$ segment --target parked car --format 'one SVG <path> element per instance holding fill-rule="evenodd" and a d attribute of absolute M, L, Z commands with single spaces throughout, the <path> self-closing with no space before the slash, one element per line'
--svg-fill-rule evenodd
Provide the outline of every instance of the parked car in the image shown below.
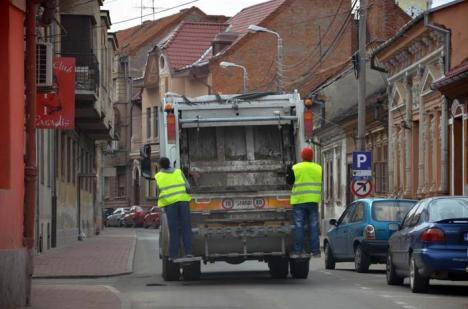
<path fill-rule="evenodd" d="M 115 226 L 122 226 L 122 219 L 124 215 L 130 211 L 130 209 L 128 208 L 118 208 L 114 210 L 114 211 L 111 215 L 106 218 L 106 226 L 110 226 L 108 227 Z"/>
<path fill-rule="evenodd" d="M 468 280 L 468 197 L 436 197 L 422 200 L 410 210 L 402 223 L 400 230 L 390 237 L 386 271 L 388 284 L 393 285 L 402 284 L 405 277 L 409 277 L 410 287 L 413 292 L 425 292 L 429 288 L 429 279 L 450 280 Z"/>
<path fill-rule="evenodd" d="M 146 210 L 139 206 L 132 206 L 129 212 L 125 215 L 124 216 L 122 220 L 123 226 L 130 227 L 139 227 L 143 226 L 144 220 L 145 215 L 149 212 Z"/>
<path fill-rule="evenodd" d="M 150 209 L 150 211 L 145 215 L 144 220 L 144 224 L 142 225 L 146 228 L 159 228 L 160 224 L 160 209 L 157 207 L 155 206 Z"/>
<path fill-rule="evenodd" d="M 107 218 L 113 213 L 115 209 L 113 208 L 103 208 L 102 211 L 102 218 L 103 224 L 104 226 L 108 226 L 107 223 Z"/>
<path fill-rule="evenodd" d="M 358 200 L 349 205 L 338 220 L 334 219 L 330 220 L 331 228 L 324 239 L 325 265 L 326 269 L 334 269 L 336 262 L 345 262 L 354 261 L 356 272 L 367 272 L 371 263 L 385 263 L 387 254 L 388 244 L 388 240 L 392 234 L 398 230 L 400 222 L 409 210 L 418 201 L 410 200 L 384 199 L 375 199 L 364 199 Z"/>

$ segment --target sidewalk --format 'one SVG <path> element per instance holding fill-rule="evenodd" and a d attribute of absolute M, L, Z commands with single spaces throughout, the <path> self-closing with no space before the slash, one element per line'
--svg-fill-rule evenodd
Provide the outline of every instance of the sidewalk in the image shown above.
<path fill-rule="evenodd" d="M 133 260 L 136 241 L 136 237 L 134 231 L 123 229 L 111 229 L 107 228 L 98 236 L 88 238 L 83 241 L 77 242 L 69 246 L 50 250 L 41 255 L 35 257 L 34 262 L 34 273 L 33 278 L 88 278 L 113 276 L 127 274 L 133 272 Z"/>
<path fill-rule="evenodd" d="M 133 272 L 133 262 L 136 240 L 135 231 L 124 229 L 106 229 L 98 236 L 92 237 L 65 247 L 51 250 L 34 258 L 34 273 L 33 278 L 93 278 L 113 276 L 127 274 Z M 49 283 L 44 281 L 33 282 L 32 289 L 32 309 L 62 309 L 66 308 L 73 309 L 83 308 L 90 309 L 115 309 L 122 308 L 123 302 L 118 291 L 109 286 L 99 285 L 83 285 L 79 283 L 73 284 L 57 284 L 53 281 Z"/>

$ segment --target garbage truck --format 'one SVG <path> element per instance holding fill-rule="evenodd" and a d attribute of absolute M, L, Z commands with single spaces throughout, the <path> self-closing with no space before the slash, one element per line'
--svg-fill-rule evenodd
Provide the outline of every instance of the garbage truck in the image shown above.
<path fill-rule="evenodd" d="M 175 168 L 181 169 L 190 183 L 192 199 L 190 203 L 194 256 L 199 258 L 184 263 L 170 260 L 168 256 L 170 236 L 166 218 L 162 215 L 159 239 L 159 254 L 162 261 L 162 275 L 165 281 L 178 280 L 182 273 L 184 280 L 198 280 L 201 274 L 201 263 L 212 263 L 220 261 L 236 264 L 251 260 L 267 263 L 272 278 L 286 278 L 290 273 L 293 278 L 307 278 L 309 270 L 309 257 L 298 259 L 289 259 L 293 241 L 292 208 L 290 201 L 290 188 L 285 177 L 297 159 L 302 148 L 311 143 L 313 121 L 311 100 L 301 100 L 300 95 L 295 92 L 286 94 L 264 93 L 255 93 L 240 95 L 209 95 L 191 98 L 174 94 L 166 94 L 159 112 L 159 132 L 160 156 L 168 157 Z"/>

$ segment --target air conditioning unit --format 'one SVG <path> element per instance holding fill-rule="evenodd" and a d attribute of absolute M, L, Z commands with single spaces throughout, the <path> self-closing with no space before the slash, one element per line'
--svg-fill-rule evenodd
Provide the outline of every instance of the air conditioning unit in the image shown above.
<path fill-rule="evenodd" d="M 37 87 L 44 88 L 49 88 L 53 86 L 53 59 L 52 44 L 48 43 L 37 43 L 36 52 L 37 65 L 36 70 L 36 77 Z"/>

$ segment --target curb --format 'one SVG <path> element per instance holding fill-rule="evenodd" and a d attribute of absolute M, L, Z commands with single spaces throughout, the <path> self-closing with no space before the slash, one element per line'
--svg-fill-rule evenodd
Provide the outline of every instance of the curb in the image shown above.
<path fill-rule="evenodd" d="M 131 304 L 130 300 L 124 297 L 120 291 L 113 287 L 111 286 L 103 285 L 101 286 L 106 288 L 115 295 L 119 298 L 121 305 L 120 309 L 131 309 Z"/>

